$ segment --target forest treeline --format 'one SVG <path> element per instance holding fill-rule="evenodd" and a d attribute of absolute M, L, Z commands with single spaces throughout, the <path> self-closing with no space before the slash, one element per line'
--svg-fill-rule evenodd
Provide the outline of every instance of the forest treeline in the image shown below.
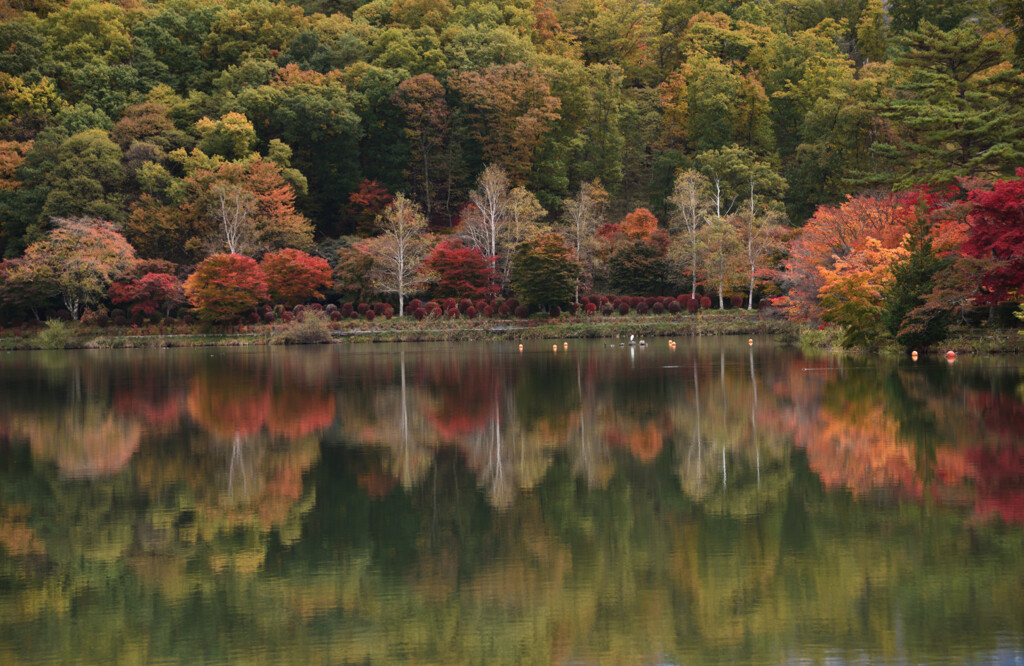
<path fill-rule="evenodd" d="M 774 0 L 763 2 L 668 0 L 661 2 L 394 0 L 285 3 L 195 0 L 114 4 L 87 0 L 4 3 L 0 27 L 0 254 L 14 261 L 64 228 L 59 220 L 101 220 L 130 244 L 136 258 L 170 261 L 186 269 L 220 252 L 255 256 L 289 247 L 321 255 L 335 268 L 382 254 L 394 256 L 394 247 L 368 247 L 394 201 L 405 201 L 431 232 L 452 231 L 494 263 L 502 290 L 512 287 L 512 254 L 522 242 L 556 232 L 575 255 L 581 287 L 639 294 L 701 289 L 719 297 L 741 292 L 749 305 L 760 282 L 783 266 L 792 231 L 827 206 L 842 206 L 852 194 L 888 201 L 905 191 L 941 193 L 949 203 L 1009 178 L 1024 161 L 1024 120 L 1020 8 L 1013 2 L 930 0 Z M 633 249 L 614 264 L 615 241 Z M 341 283 L 361 280 L 359 271 L 342 271 Z M 764 292 L 777 297 L 792 287 L 785 282 Z"/>

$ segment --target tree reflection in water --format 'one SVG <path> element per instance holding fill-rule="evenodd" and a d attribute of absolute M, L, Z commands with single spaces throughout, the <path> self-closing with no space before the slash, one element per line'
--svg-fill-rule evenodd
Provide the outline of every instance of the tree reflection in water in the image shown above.
<path fill-rule="evenodd" d="M 992 659 L 998 649 L 1021 654 L 1024 601 L 1016 584 L 1024 572 L 1024 458 L 1020 363 L 964 359 L 953 366 L 848 357 L 808 358 L 765 342 L 749 348 L 742 340 L 697 338 L 670 354 L 656 342 L 641 351 L 579 342 L 567 353 L 519 355 L 503 344 L 208 351 L 10 354 L 0 364 L 0 658 L 161 661 L 585 662 L 844 660 Z"/>

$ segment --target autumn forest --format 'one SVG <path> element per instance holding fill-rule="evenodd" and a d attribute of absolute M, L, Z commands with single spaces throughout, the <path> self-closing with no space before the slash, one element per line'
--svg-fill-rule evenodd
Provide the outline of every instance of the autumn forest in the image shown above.
<path fill-rule="evenodd" d="M 309 0 L 292 4 L 254 0 L 103 1 L 5 1 L 0 9 L 0 320 L 13 329 L 56 318 L 93 325 L 276 323 L 302 318 L 295 306 L 331 307 L 324 317 L 491 317 L 629 314 L 682 316 L 700 309 L 757 308 L 837 330 L 845 346 L 929 346 L 947 337 L 950 327 L 1013 326 L 1024 277 L 1024 82 L 1024 20 L 1016 3 L 984 0 L 773 0 L 768 2 L 577 0 Z"/>

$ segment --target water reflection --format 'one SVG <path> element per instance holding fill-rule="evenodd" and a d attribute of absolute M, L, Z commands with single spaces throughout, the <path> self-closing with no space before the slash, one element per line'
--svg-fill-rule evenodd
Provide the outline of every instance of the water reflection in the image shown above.
<path fill-rule="evenodd" d="M 581 342 L 554 353 L 498 344 L 7 354 L 0 358 L 0 622 L 0 661 L 82 658 L 89 661 L 574 662 L 618 663 L 813 660 L 997 660 L 996 654 L 1020 655 L 1024 630 L 1024 445 L 1024 409 L 1018 360 L 921 364 L 839 357 L 808 358 L 764 341 L 697 338 L 673 351 L 660 342 L 644 350 Z"/>

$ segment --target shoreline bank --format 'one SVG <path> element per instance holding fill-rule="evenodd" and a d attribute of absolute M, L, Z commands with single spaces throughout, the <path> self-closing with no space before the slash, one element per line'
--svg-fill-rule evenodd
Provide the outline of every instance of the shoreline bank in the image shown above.
<path fill-rule="evenodd" d="M 435 320 L 431 321 L 395 320 L 368 325 L 364 322 L 353 326 L 330 327 L 330 339 L 323 344 L 450 341 L 517 340 L 608 338 L 631 335 L 653 337 L 715 335 L 776 335 L 795 340 L 799 326 L 786 320 L 764 317 L 756 312 L 727 312 L 695 316 L 682 316 L 670 319 L 663 316 L 589 317 L 565 317 L 561 320 L 542 319 L 528 320 Z M 66 337 L 51 340 L 45 339 L 46 329 L 34 334 L 0 334 L 0 350 L 206 347 L 211 346 L 256 346 L 280 344 L 279 337 L 288 325 L 242 327 L 237 330 L 222 331 L 180 330 L 166 332 L 146 330 L 117 330 L 79 327 L 73 324 L 66 327 Z"/>
<path fill-rule="evenodd" d="M 306 342 L 287 340 L 290 324 L 245 326 L 226 330 L 203 330 L 198 326 L 182 327 L 169 331 L 157 328 L 107 329 L 77 324 L 62 324 L 57 335 L 50 335 L 47 327 L 33 331 L 0 331 L 0 352 L 57 349 L 113 349 L 334 344 L 367 344 L 401 342 L 467 342 L 493 340 L 512 341 L 614 338 L 632 335 L 651 338 L 731 335 L 768 335 L 809 350 L 844 353 L 863 353 L 834 346 L 834 336 L 825 336 L 798 323 L 747 311 L 726 311 L 690 316 L 630 316 L 564 317 L 560 319 L 496 320 L 396 320 L 333 323 L 320 339 Z M 1024 354 L 1024 332 L 1014 329 L 965 329 L 953 331 L 948 339 L 936 345 L 931 351 L 955 350 L 959 354 L 999 355 L 1004 354 Z M 884 347 L 876 353 L 901 355 L 905 350 Z"/>

